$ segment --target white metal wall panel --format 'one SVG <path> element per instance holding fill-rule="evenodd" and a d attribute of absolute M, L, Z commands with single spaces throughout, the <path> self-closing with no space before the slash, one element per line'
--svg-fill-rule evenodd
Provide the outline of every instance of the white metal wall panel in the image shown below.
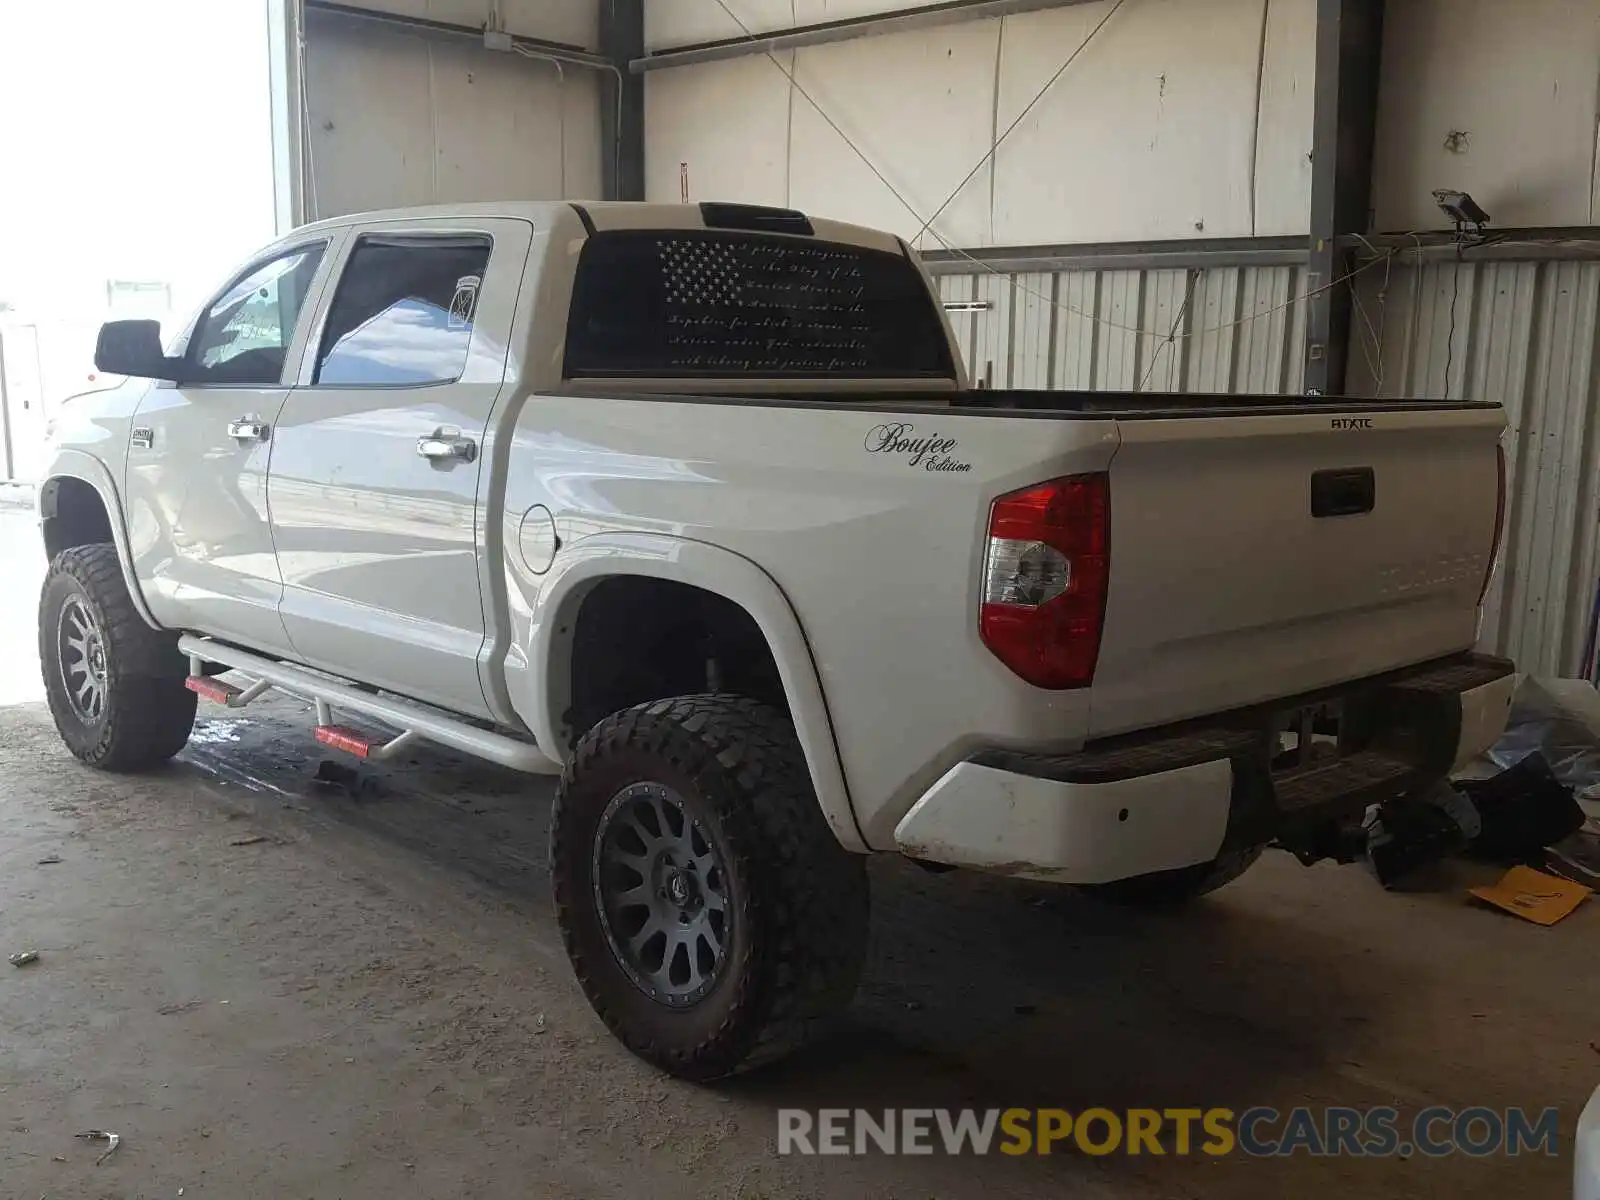
<path fill-rule="evenodd" d="M 793 97 L 790 139 L 790 197 L 795 208 L 915 235 L 920 223 L 872 171 L 875 166 L 923 219 L 930 217 L 987 154 L 993 133 L 993 92 L 1000 23 L 992 20 L 945 27 L 909 35 L 875 38 L 796 50 L 795 79 L 871 162 L 871 168 L 802 95 Z M 934 228 L 950 244 L 966 246 L 990 244 L 990 175 L 986 163 L 938 218 Z M 759 60 L 771 74 L 783 79 L 768 60 Z M 935 248 L 939 241 L 925 236 L 920 245 Z"/>
<path fill-rule="evenodd" d="M 1586 673 L 1600 560 L 1600 380 L 1596 380 L 1597 325 L 1600 321 L 1600 262 L 1450 262 L 1373 267 L 1358 277 L 1357 340 L 1351 363 L 1351 390 L 1360 395 L 1446 397 L 1505 403 L 1510 425 L 1505 441 L 1510 497 L 1501 565 L 1486 605 L 1483 644 L 1515 659 L 1523 670 L 1568 676 Z"/>
<path fill-rule="evenodd" d="M 677 201 L 687 183 L 690 198 L 787 206 L 789 202 L 789 144 L 791 89 L 789 82 L 765 56 L 713 62 L 690 70 L 651 72 L 646 78 L 646 195 L 653 201 Z M 793 71 L 794 53 L 783 53 L 779 58 Z"/>
<path fill-rule="evenodd" d="M 1302 267 L 1075 271 L 1055 273 L 941 275 L 938 280 L 942 300 L 987 302 L 983 311 L 950 315 L 970 377 L 1001 387 L 1121 391 L 1190 391 L 1222 394 L 1247 392 L 1297 394 L 1302 390 L 1306 273 Z"/>
<path fill-rule="evenodd" d="M 1056 276 L 1046 273 L 1027 273 L 1016 276 L 1010 297 L 1012 306 L 1011 351 L 1006 356 L 1006 387 L 1035 390 L 1051 389 L 1055 365 L 1055 353 L 1052 341 L 1058 307 L 1055 294 Z"/>
<path fill-rule="evenodd" d="M 1597 219 L 1595 184 L 1597 90 L 1600 82 L 1600 4 L 1561 0 L 1409 0 L 1389 6 L 1385 14 L 1374 194 L 1376 228 L 1393 230 L 1438 228 L 1442 221 L 1430 194 L 1436 188 L 1469 190 L 1501 226 L 1580 225 Z"/>
<path fill-rule="evenodd" d="M 775 176 L 787 178 L 789 202 L 810 212 L 889 228 L 909 237 L 978 166 L 935 228 L 958 247 L 1305 233 L 1308 212 L 1315 0 L 1138 0 L 1120 10 L 1001 145 L 992 163 L 984 156 L 1026 105 L 1110 9 L 1109 0 L 1057 9 L 791 51 L 796 80 L 918 211 L 914 217 L 802 96 L 780 109 L 773 92 L 790 85 L 767 57 L 654 70 L 647 74 L 648 198 L 666 200 L 679 195 L 678 162 L 690 163 L 690 174 L 730 186 L 729 198 L 771 200 Z M 662 0 L 647 6 L 651 45 L 664 46 L 738 35 L 738 30 L 715 0 Z M 748 26 L 759 31 L 877 11 L 889 6 L 874 0 L 727 0 Z M 742 153 L 753 165 L 748 181 L 723 168 Z M 778 111 L 787 113 L 785 131 L 771 128 Z M 770 163 L 774 154 L 786 155 L 783 173 Z M 920 248 L 938 248 L 938 238 L 924 236 Z"/>
<path fill-rule="evenodd" d="M 1062 272 L 1054 276 L 1053 297 L 1055 315 L 1053 330 L 1051 379 L 1053 387 L 1077 390 L 1092 390 L 1096 388 L 1099 339 L 1102 327 L 1095 318 L 1099 308 L 1102 278 L 1101 272 Z"/>
<path fill-rule="evenodd" d="M 1015 372 L 1013 349 L 1012 299 L 1015 291 L 1015 280 L 1005 276 L 987 274 L 974 278 L 974 298 L 990 306 L 975 319 L 973 351 L 969 366 L 971 380 L 993 387 L 1008 387 Z"/>
<path fill-rule="evenodd" d="M 1003 143 L 995 156 L 994 243 L 1003 245 L 1251 235 L 1263 24 L 1269 7 L 1263 0 L 1148 0 L 1124 7 Z M 1105 5 L 1096 3 L 1006 18 L 999 84 L 997 128 L 1006 130 L 1070 53 L 1106 14 Z M 1309 141 L 1310 125 L 1307 109 L 1301 141 Z"/>
<path fill-rule="evenodd" d="M 308 160 L 312 179 L 305 196 L 307 219 L 375 208 L 457 201 L 597 196 L 600 189 L 599 85 L 592 71 L 439 41 L 357 22 L 318 20 L 307 30 L 305 63 Z"/>
<path fill-rule="evenodd" d="M 1310 201 L 1312 166 L 1311 142 L 1315 79 L 1316 0 L 1265 0 L 1267 16 L 1261 55 L 1261 81 L 1252 197 L 1255 205 L 1253 229 L 1257 236 L 1290 235 L 1306 232 Z"/>

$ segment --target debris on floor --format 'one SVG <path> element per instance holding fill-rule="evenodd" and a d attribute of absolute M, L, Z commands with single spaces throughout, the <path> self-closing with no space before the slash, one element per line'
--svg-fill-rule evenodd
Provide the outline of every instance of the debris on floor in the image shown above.
<path fill-rule="evenodd" d="M 233 847 L 244 847 L 264 843 L 268 841 L 268 837 L 261 835 L 254 835 L 230 840 L 229 845 Z"/>
<path fill-rule="evenodd" d="M 1456 785 L 1468 798 L 1480 817 L 1480 830 L 1471 842 L 1471 850 L 1477 857 L 1508 864 L 1525 863 L 1542 858 L 1545 848 L 1555 845 L 1584 828 L 1585 814 L 1574 798 L 1571 786 L 1561 781 L 1541 751 L 1534 750 L 1508 768 L 1487 779 L 1462 780 Z"/>
<path fill-rule="evenodd" d="M 1514 915 L 1539 925 L 1550 926 L 1571 914 L 1591 893 L 1590 888 L 1572 881 L 1545 874 L 1525 866 L 1512 867 L 1496 884 L 1469 889 L 1474 897 Z"/>
<path fill-rule="evenodd" d="M 11 954 L 8 960 L 13 967 L 24 967 L 39 961 L 39 952 L 31 950 Z"/>
<path fill-rule="evenodd" d="M 1481 831 L 1481 820 L 1471 800 L 1445 781 L 1423 794 L 1383 805 L 1367 826 L 1366 856 L 1369 865 L 1383 887 L 1390 888 L 1419 868 L 1464 850 Z"/>
<path fill-rule="evenodd" d="M 58 854 L 51 854 L 37 860 L 38 865 L 56 865 L 62 863 L 63 859 Z"/>
<path fill-rule="evenodd" d="M 113 1132 L 97 1130 L 90 1130 L 73 1135 L 77 1138 L 92 1141 L 104 1141 L 108 1143 L 107 1149 L 96 1159 L 96 1166 L 100 1165 L 118 1149 L 121 1141 L 121 1136 Z"/>
<path fill-rule="evenodd" d="M 1544 858 L 1544 866 L 1549 872 L 1595 888 L 1600 888 L 1600 820 L 1589 818 L 1582 829 L 1570 836 L 1546 848 Z"/>
<path fill-rule="evenodd" d="M 1534 678 L 1525 676 L 1517 686 L 1506 730 L 1487 754 L 1488 760 L 1501 769 L 1513 768 L 1533 753 L 1540 753 L 1549 765 L 1555 778 L 1573 790 L 1579 800 L 1600 800 L 1600 693 L 1585 679 Z"/>
<path fill-rule="evenodd" d="M 373 799 L 381 795 L 382 789 L 377 779 L 371 774 L 331 759 L 322 759 L 319 764 L 310 782 L 314 787 L 343 790 L 355 801 Z"/>

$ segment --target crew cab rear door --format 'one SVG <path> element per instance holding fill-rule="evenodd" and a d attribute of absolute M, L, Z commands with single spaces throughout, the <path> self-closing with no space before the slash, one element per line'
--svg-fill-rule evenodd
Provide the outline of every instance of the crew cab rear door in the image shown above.
<path fill-rule="evenodd" d="M 281 610 L 284 625 L 302 661 L 458 712 L 489 716 L 477 663 L 487 635 L 482 597 L 488 563 L 479 557 L 476 519 L 480 482 L 488 479 L 486 438 L 507 374 L 508 343 L 533 229 L 526 220 L 464 218 L 393 221 L 353 227 L 297 381 L 277 420 L 268 486 L 272 527 L 284 588 Z"/>

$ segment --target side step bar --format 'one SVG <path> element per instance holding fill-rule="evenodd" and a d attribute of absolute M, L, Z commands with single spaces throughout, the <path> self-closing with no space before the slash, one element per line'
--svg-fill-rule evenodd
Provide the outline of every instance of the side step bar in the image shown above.
<path fill-rule="evenodd" d="M 374 695 L 315 672 L 265 658 L 207 638 L 183 634 L 178 647 L 192 662 L 189 689 L 232 707 L 242 707 L 272 687 L 315 701 L 317 708 L 318 741 L 372 760 L 393 756 L 419 738 L 529 774 L 559 774 L 562 767 L 533 744 L 477 727 L 424 706 L 393 697 Z M 328 710 L 334 704 L 404 731 L 388 743 L 378 744 L 332 724 Z M 217 663 L 251 676 L 256 681 L 244 689 L 201 676 L 200 664 Z"/>

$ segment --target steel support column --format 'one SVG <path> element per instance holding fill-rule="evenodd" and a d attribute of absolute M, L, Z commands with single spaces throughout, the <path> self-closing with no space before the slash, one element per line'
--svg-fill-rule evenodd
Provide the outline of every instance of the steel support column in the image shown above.
<path fill-rule="evenodd" d="M 645 200 L 644 80 L 629 70 L 629 63 L 644 53 L 643 0 L 600 0 L 600 36 L 602 52 L 617 68 L 603 76 L 601 91 L 602 182 L 603 200 Z"/>
<path fill-rule="evenodd" d="M 1313 126 L 1313 165 L 1310 222 L 1310 287 L 1323 289 L 1349 272 L 1352 257 L 1339 241 L 1340 236 L 1368 230 L 1381 52 L 1384 0 L 1317 0 L 1316 69 Z M 1350 337 L 1352 302 L 1349 286 L 1339 284 L 1310 297 L 1308 317 L 1305 382 L 1307 393 L 1334 395 L 1344 392 Z"/>
<path fill-rule="evenodd" d="M 319 214 L 307 214 L 305 202 L 305 176 L 303 150 L 304 115 L 302 106 L 301 57 L 302 32 L 299 5 L 291 0 L 267 0 L 269 83 L 272 136 L 275 232 L 281 236 Z"/>

